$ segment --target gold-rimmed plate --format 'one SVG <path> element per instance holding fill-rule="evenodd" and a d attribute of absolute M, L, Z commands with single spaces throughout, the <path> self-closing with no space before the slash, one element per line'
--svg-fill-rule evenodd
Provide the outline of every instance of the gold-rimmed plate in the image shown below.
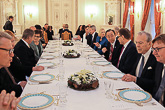
<path fill-rule="evenodd" d="M 55 76 L 51 74 L 38 74 L 31 76 L 29 79 L 30 81 L 35 82 L 42 83 L 46 83 L 51 81 L 55 79 Z"/>
<path fill-rule="evenodd" d="M 47 107 L 53 104 L 54 100 L 55 99 L 51 96 L 47 94 L 29 94 L 31 95 L 27 95 L 23 97 L 22 98 L 18 105 L 19 108 L 22 109 L 27 110 L 31 110 L 42 109 Z"/>
<path fill-rule="evenodd" d="M 151 94 L 145 91 L 138 89 L 127 89 L 119 91 L 119 93 L 118 94 L 121 99 L 128 102 L 135 103 L 145 103 L 151 101 L 152 97 Z"/>
<path fill-rule="evenodd" d="M 104 66 L 112 64 L 111 63 L 107 61 L 93 61 L 93 64 L 100 66 Z"/>

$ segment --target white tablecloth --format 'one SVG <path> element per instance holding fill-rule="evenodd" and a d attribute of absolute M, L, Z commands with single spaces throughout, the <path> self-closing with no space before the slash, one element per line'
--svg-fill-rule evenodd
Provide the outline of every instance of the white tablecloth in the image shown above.
<path fill-rule="evenodd" d="M 114 99 L 110 99 L 106 98 L 104 86 L 104 81 L 108 80 L 114 83 L 114 87 L 113 91 L 117 93 L 116 89 L 119 88 L 131 88 L 138 87 L 135 83 L 131 82 L 124 82 L 119 79 L 120 80 L 115 80 L 103 78 L 98 78 L 99 80 L 99 86 L 97 89 L 89 91 L 80 91 L 74 90 L 70 88 L 67 89 L 67 102 L 65 107 L 55 106 L 57 105 L 53 104 L 49 107 L 44 109 L 47 110 L 61 110 L 59 109 L 68 110 L 164 110 L 164 107 L 162 106 L 153 99 L 149 102 L 148 103 L 156 102 L 157 104 L 158 105 L 153 105 L 145 103 L 143 107 L 141 107 L 133 103 L 126 102 L 121 100 L 119 101 L 115 101 Z M 70 75 L 83 69 L 87 69 L 93 71 L 92 69 L 92 65 L 86 65 L 86 60 L 84 56 L 90 54 L 98 54 L 94 51 L 92 52 L 84 52 L 84 55 L 79 58 L 71 59 L 63 58 L 64 62 L 65 72 L 65 78 L 66 88 L 67 86 L 67 80 Z M 32 93 L 39 93 L 45 91 L 46 94 L 54 95 L 58 95 L 59 93 L 59 82 L 58 80 L 54 80 L 47 84 L 32 85 L 28 83 L 25 88 L 21 96 L 25 96 L 25 94 Z M 59 67 L 57 66 L 56 68 L 52 69 L 46 69 L 43 71 L 34 71 L 31 75 L 42 73 L 48 73 L 52 74 L 56 76 L 59 74 Z M 107 65 L 109 66 L 98 66 L 99 68 L 99 74 L 101 74 L 103 70 L 104 71 L 109 71 L 111 70 L 120 71 L 112 65 Z M 77 50 L 77 46 L 73 45 L 75 46 L 62 46 L 62 51 L 64 51 L 70 49 L 74 49 L 79 51 L 84 49 L 86 48 L 80 48 L 80 46 Z M 59 58 L 56 58 L 52 60 L 40 59 L 38 63 L 43 62 L 52 62 L 58 64 L 59 62 Z M 58 42 L 56 41 L 52 41 L 48 43 L 48 47 L 44 50 L 49 49 L 56 46 L 57 45 L 50 45 L 54 42 Z M 47 53 L 45 52 L 41 55 L 58 55 L 58 52 L 54 53 Z M 103 58 L 101 58 L 93 59 L 95 58 L 90 58 L 90 62 L 97 60 L 103 60 L 107 61 Z"/>

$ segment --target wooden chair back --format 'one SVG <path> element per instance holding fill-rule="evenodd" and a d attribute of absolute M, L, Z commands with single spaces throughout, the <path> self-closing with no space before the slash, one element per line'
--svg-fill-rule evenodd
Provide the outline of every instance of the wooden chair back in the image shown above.
<path fill-rule="evenodd" d="M 71 34 L 68 32 L 66 31 L 62 33 L 61 38 L 63 40 L 71 40 Z"/>

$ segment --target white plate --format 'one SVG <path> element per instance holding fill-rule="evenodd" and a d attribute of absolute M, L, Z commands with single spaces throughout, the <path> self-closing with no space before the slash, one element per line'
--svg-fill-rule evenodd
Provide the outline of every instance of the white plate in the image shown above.
<path fill-rule="evenodd" d="M 55 64 L 50 62 L 44 62 L 36 64 L 39 66 L 50 67 L 55 66 Z"/>
<path fill-rule="evenodd" d="M 37 74 L 32 76 L 28 79 L 31 81 L 34 82 L 39 82 L 39 83 L 52 81 L 55 77 L 54 75 L 48 74 Z"/>
<path fill-rule="evenodd" d="M 123 90 L 118 93 L 121 99 L 125 101 L 132 102 L 147 102 L 151 100 L 152 98 L 152 97 L 149 93 L 142 90 L 136 89 L 125 89 L 127 90 Z"/>
<path fill-rule="evenodd" d="M 106 71 L 108 72 L 104 72 L 103 75 L 104 77 L 112 79 L 121 79 L 123 76 L 125 74 L 117 71 Z"/>
<path fill-rule="evenodd" d="M 45 59 L 49 59 L 50 58 L 51 59 L 56 57 L 52 55 L 45 55 L 41 57 L 41 58 Z"/>
<path fill-rule="evenodd" d="M 94 50 L 90 49 L 84 49 L 84 52 L 92 52 Z"/>
<path fill-rule="evenodd" d="M 103 66 L 111 64 L 110 62 L 106 61 L 94 61 L 94 64 L 101 66 Z"/>
<path fill-rule="evenodd" d="M 88 55 L 90 58 L 97 58 L 102 57 L 98 54 L 92 54 Z"/>
<path fill-rule="evenodd" d="M 51 105 L 52 103 L 53 105 L 54 100 L 55 99 L 51 96 L 47 94 L 33 94 L 25 96 L 24 96 L 19 103 L 18 106 L 20 109 L 31 110 L 38 109 L 42 109 L 47 107 Z"/>

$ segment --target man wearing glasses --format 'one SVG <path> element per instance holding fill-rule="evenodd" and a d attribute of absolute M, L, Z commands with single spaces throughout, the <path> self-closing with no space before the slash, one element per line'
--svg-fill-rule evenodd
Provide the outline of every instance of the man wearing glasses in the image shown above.
<path fill-rule="evenodd" d="M 138 55 L 135 44 L 131 41 L 130 31 L 126 28 L 121 28 L 119 31 L 118 37 L 119 37 L 118 39 L 121 45 L 123 45 L 122 49 L 121 50 L 117 65 L 116 67 L 121 71 L 125 73 L 130 73 L 137 59 L 137 55 Z"/>
<path fill-rule="evenodd" d="M 164 98 L 165 82 L 165 74 L 164 76 L 165 72 L 165 34 L 161 34 L 152 41 L 153 45 L 153 54 L 156 58 L 157 61 L 161 63 L 157 65 L 155 79 L 155 83 L 156 83 L 154 87 L 154 91 L 155 95 L 154 97 L 157 101 L 162 102 L 163 102 Z M 164 105 L 165 105 L 164 103 L 160 103 Z"/>
<path fill-rule="evenodd" d="M 120 53 L 122 46 L 121 44 L 120 46 L 120 44 L 117 37 L 115 35 L 115 31 L 110 29 L 106 31 L 106 37 L 109 42 L 108 43 L 106 48 L 105 46 L 102 50 L 103 54 L 104 52 L 105 59 L 106 59 L 111 62 L 112 62 L 112 63 L 115 67 L 117 64 L 117 63 Z"/>
<path fill-rule="evenodd" d="M 14 78 L 9 71 L 7 67 L 9 67 L 11 62 L 12 62 L 12 57 L 14 56 L 11 42 L 12 37 L 8 35 L 8 34 L 4 32 L 0 32 L 0 91 L 5 90 L 8 92 L 15 91 L 17 97 L 21 95 L 22 91 L 22 90 L 25 86 L 26 85 L 26 81 L 22 81 L 17 84 Z"/>
<path fill-rule="evenodd" d="M 131 74 L 125 74 L 122 79 L 123 81 L 127 81 L 128 82 L 132 81 L 139 85 L 140 87 L 146 91 L 150 92 L 152 95 L 153 89 L 155 73 L 155 70 L 157 62 L 155 57 L 152 53 L 151 49 L 152 43 L 152 38 L 150 34 L 146 32 L 142 31 L 140 32 L 139 32 L 135 40 L 137 50 L 139 54 L 138 55 L 137 60 L 134 67 L 132 69 L 130 73 Z"/>

